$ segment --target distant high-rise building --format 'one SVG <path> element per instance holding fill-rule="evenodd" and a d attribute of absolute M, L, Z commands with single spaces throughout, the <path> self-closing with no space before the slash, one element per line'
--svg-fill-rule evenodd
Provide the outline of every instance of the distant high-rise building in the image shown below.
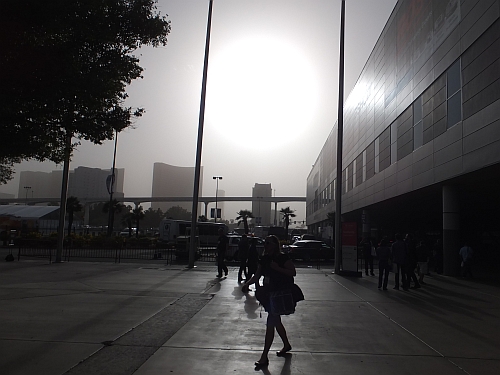
<path fill-rule="evenodd" d="M 109 195 L 106 185 L 106 179 L 111 173 L 111 169 L 104 169 L 85 167 L 78 167 L 74 170 L 70 171 L 68 185 L 68 196 L 74 196 L 78 198 L 107 198 Z M 59 198 L 61 193 L 62 173 L 61 169 L 50 172 L 20 171 L 20 176 L 18 192 L 18 198 Z M 123 197 L 124 175 L 124 169 L 115 168 L 115 187 L 114 191 L 115 197 Z"/>
<path fill-rule="evenodd" d="M 15 198 L 15 194 L 4 193 L 0 193 L 0 198 L 13 199 Z"/>
<path fill-rule="evenodd" d="M 194 167 L 180 167 L 158 162 L 154 163 L 152 189 L 152 197 L 192 197 L 193 193 L 195 169 Z M 184 202 L 152 202 L 151 206 L 154 211 L 159 208 L 164 212 L 174 206 L 179 206 L 192 213 L 192 200 Z M 200 175 L 200 184 L 199 191 L 202 192 L 203 170 L 201 166 Z M 201 210 L 201 203 L 198 206 L 198 216 L 205 214 Z"/>
<path fill-rule="evenodd" d="M 109 193 L 107 189 L 106 182 L 109 175 L 111 175 L 111 170 L 107 169 L 92 168 L 86 167 L 77 167 L 70 176 L 69 181 L 68 194 L 80 198 L 94 198 L 109 197 Z M 115 168 L 115 178 L 114 197 L 123 197 L 124 173 L 124 169 L 119 168 Z"/>
<path fill-rule="evenodd" d="M 254 217 L 253 222 L 256 225 L 268 226 L 271 225 L 271 202 L 263 202 L 262 198 L 272 197 L 272 191 L 271 184 L 260 184 L 256 183 L 252 189 L 252 196 L 255 200 L 252 200 L 252 213 Z"/>

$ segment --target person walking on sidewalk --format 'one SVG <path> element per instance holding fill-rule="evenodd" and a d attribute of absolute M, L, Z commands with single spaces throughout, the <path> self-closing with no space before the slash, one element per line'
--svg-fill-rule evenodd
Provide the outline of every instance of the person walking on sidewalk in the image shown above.
<path fill-rule="evenodd" d="M 391 249 L 391 254 L 394 265 L 395 279 L 395 285 L 394 289 L 399 290 L 399 276 L 401 273 L 402 282 L 402 286 L 404 290 L 408 290 L 407 275 L 406 271 L 407 261 L 407 247 L 405 243 L 402 238 L 401 234 L 397 233 L 395 236 L 396 241 L 392 244 Z"/>
<path fill-rule="evenodd" d="M 425 242 L 426 241 L 420 241 L 420 242 L 416 249 L 417 255 L 418 266 L 419 278 L 419 282 L 421 285 L 425 285 L 424 278 L 424 276 L 428 273 L 429 269 L 428 264 L 429 264 L 430 254 L 429 250 Z"/>
<path fill-rule="evenodd" d="M 362 241 L 361 243 L 363 251 L 364 262 L 365 264 L 365 273 L 367 277 L 368 275 L 368 271 L 370 267 L 370 275 L 374 276 L 373 267 L 373 259 L 372 250 L 373 246 L 372 242 L 369 237 L 365 237 Z"/>
<path fill-rule="evenodd" d="M 257 239 L 255 238 L 251 238 L 250 241 L 250 246 L 248 252 L 247 264 L 248 272 L 248 276 L 247 280 L 249 280 L 256 273 L 258 266 L 259 259 L 259 255 L 257 249 Z"/>
<path fill-rule="evenodd" d="M 389 242 L 387 238 L 388 237 L 384 237 L 380 243 L 376 251 L 379 262 L 379 272 L 378 289 L 381 289 L 383 286 L 383 290 L 387 290 L 389 272 L 392 266 L 391 261 L 391 249 L 389 246 Z"/>
<path fill-rule="evenodd" d="M 416 249 L 416 245 L 412 234 L 408 233 L 405 239 L 405 243 L 407 247 L 407 254 L 406 269 L 408 288 L 410 285 L 411 281 L 413 281 L 415 286 L 411 287 L 415 289 L 421 288 L 419 281 L 416 276 L 415 272 L 418 262 L 417 254 Z"/>
<path fill-rule="evenodd" d="M 243 278 L 243 274 L 244 276 L 246 281 L 248 278 L 247 263 L 249 248 L 249 243 L 248 238 L 246 234 L 243 234 L 238 245 L 238 256 L 240 261 L 240 265 L 238 273 L 238 283 L 242 282 Z"/>
<path fill-rule="evenodd" d="M 228 274 L 228 269 L 225 263 L 226 252 L 229 246 L 229 238 L 225 235 L 224 231 L 221 227 L 218 232 L 219 235 L 217 247 L 217 257 L 218 273 L 216 277 L 222 278 L 222 272 L 224 271 L 226 277 Z"/>
<path fill-rule="evenodd" d="M 243 285 L 242 290 L 246 294 L 250 285 L 256 283 L 258 284 L 261 277 L 264 276 L 263 286 L 257 289 L 264 289 L 268 292 L 273 292 L 291 289 L 294 283 L 294 278 L 296 274 L 295 266 L 288 256 L 280 251 L 280 245 L 279 240 L 274 234 L 266 237 L 264 244 L 264 252 L 255 275 Z M 283 342 L 283 348 L 275 354 L 279 356 L 283 356 L 292 349 L 284 326 L 281 320 L 281 316 L 272 312 L 270 306 L 269 302 L 262 303 L 268 314 L 266 325 L 264 348 L 260 358 L 255 364 L 256 367 L 266 367 L 269 363 L 268 354 L 274 339 L 275 329 Z"/>
<path fill-rule="evenodd" d="M 461 261 L 461 266 L 462 274 L 461 276 L 465 278 L 469 274 L 471 278 L 473 277 L 472 272 L 472 265 L 473 251 L 472 249 L 467 242 L 465 242 L 463 247 L 460 249 L 459 253 Z"/>

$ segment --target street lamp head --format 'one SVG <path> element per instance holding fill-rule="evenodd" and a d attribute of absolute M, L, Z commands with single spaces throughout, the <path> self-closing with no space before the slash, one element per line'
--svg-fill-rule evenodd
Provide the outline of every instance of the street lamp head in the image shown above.
<path fill-rule="evenodd" d="M 213 178 L 214 180 L 218 180 L 218 179 L 222 180 L 222 176 L 214 176 Z"/>

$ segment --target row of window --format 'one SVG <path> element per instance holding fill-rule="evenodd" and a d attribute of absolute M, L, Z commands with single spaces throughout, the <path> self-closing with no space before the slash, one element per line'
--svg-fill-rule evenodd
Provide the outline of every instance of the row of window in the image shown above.
<path fill-rule="evenodd" d="M 342 172 L 342 195 L 360 185 L 375 175 L 443 133 L 448 129 L 462 121 L 462 88 L 460 59 L 458 60 L 420 96 L 387 128 L 360 154 Z M 315 198 L 307 207 L 307 215 L 311 214 L 335 201 L 335 190 L 336 180 L 334 180 L 320 192 L 316 191 Z"/>

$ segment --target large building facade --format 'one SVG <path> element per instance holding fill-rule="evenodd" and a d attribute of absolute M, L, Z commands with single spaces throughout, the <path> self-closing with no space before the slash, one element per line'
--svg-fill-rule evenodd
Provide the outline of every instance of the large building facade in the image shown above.
<path fill-rule="evenodd" d="M 109 195 L 106 183 L 108 177 L 112 171 L 108 169 L 104 169 L 85 167 L 78 167 L 70 171 L 68 183 L 68 196 L 74 196 L 80 199 L 85 198 L 98 198 L 109 199 Z M 21 171 L 20 176 L 18 192 L 18 198 L 60 198 L 61 194 L 62 174 L 61 169 L 50 172 Z M 115 168 L 115 187 L 114 189 L 115 197 L 123 197 L 124 175 L 124 169 L 120 168 Z"/>
<path fill-rule="evenodd" d="M 158 162 L 154 163 L 153 172 L 152 197 L 191 197 L 191 201 L 181 202 L 152 202 L 151 207 L 156 211 L 159 207 L 164 213 L 174 206 L 179 206 L 192 213 L 192 200 L 194 184 L 195 167 L 180 167 Z M 200 174 L 200 184 L 199 191 L 203 192 L 203 167 L 201 167 Z M 198 206 L 198 216 L 204 214 L 201 210 L 201 203 Z"/>
<path fill-rule="evenodd" d="M 500 0 L 494 0 L 400 0 L 396 5 L 357 82 L 344 105 L 344 139 L 342 161 L 341 197 L 343 221 L 358 222 L 359 233 L 369 234 L 377 239 L 385 235 L 393 237 L 396 232 L 411 232 L 435 247 L 437 257 L 443 256 L 444 274 L 456 274 L 459 267 L 458 250 L 464 242 L 469 242 L 476 252 L 476 260 L 485 264 L 498 264 L 500 243 L 499 220 L 500 196 L 497 192 L 500 172 Z M 307 225 L 319 234 L 327 225 L 327 214 L 335 211 L 337 128 L 335 124 L 307 179 Z"/>
<path fill-rule="evenodd" d="M 271 184 L 262 184 L 256 183 L 252 189 L 252 213 L 254 217 L 253 222 L 256 225 L 267 226 L 271 225 L 271 202 L 263 202 L 262 198 L 272 197 L 272 189 Z"/>

